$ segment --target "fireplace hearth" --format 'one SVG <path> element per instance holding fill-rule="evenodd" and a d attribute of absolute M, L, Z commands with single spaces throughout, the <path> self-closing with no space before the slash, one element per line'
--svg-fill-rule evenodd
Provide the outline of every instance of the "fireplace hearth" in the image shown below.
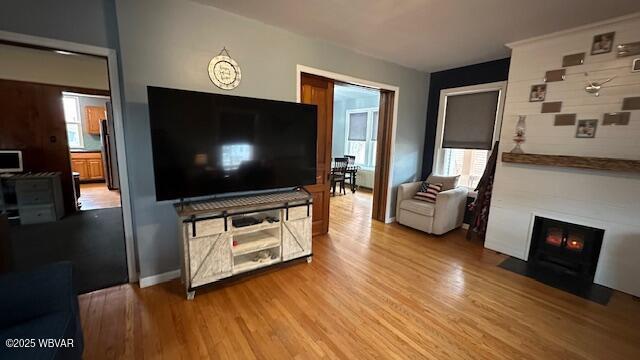
<path fill-rule="evenodd" d="M 556 288 L 604 305 L 608 303 L 612 290 L 606 287 L 593 283 L 605 230 L 542 217 L 535 217 L 530 244 L 529 258 L 526 262 L 512 257 L 505 260 L 499 266 L 503 268 L 534 279 Z"/>

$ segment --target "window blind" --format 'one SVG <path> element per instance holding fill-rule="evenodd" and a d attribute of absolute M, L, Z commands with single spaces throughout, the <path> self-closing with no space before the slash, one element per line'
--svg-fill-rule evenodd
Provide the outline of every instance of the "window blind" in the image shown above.
<path fill-rule="evenodd" d="M 360 113 L 351 113 L 349 119 L 349 124 L 348 141 L 366 141 L 368 113 L 366 112 L 362 112 Z"/>
<path fill-rule="evenodd" d="M 469 94 L 447 96 L 442 148 L 480 149 L 491 150 L 493 142 L 493 136 L 499 95 L 499 91 L 484 92 Z"/>

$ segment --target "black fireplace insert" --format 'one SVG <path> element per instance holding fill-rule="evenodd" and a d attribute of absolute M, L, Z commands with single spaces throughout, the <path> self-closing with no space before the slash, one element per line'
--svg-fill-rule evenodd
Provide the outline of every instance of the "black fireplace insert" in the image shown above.
<path fill-rule="evenodd" d="M 594 277 L 602 243 L 604 230 L 542 217 L 536 217 L 534 224 L 531 242 L 529 261 L 533 266 L 546 267 L 563 274 L 575 277 L 578 281 L 592 282 Z"/>

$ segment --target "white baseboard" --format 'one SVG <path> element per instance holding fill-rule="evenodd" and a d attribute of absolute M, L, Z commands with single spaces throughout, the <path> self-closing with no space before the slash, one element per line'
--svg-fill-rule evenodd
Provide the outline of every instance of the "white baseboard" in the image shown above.
<path fill-rule="evenodd" d="M 397 220 L 394 220 L 397 218 L 393 217 L 389 217 L 391 218 L 386 219 L 385 223 L 390 224 L 388 223 L 393 223 Z"/>
<path fill-rule="evenodd" d="M 146 277 L 140 278 L 139 285 L 142 288 L 148 287 L 172 280 L 181 276 L 181 269 L 171 271 L 167 272 Z"/>

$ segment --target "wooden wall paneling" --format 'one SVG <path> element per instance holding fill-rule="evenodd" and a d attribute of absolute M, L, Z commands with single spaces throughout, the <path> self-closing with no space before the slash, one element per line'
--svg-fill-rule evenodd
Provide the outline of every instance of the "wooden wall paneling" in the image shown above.
<path fill-rule="evenodd" d="M 389 176 L 389 167 L 391 159 L 391 149 L 394 103 L 396 94 L 392 91 L 381 90 L 380 97 L 379 122 L 377 139 L 376 164 L 375 168 L 372 213 L 372 217 L 377 220 L 385 222 L 386 218 Z"/>
<path fill-rule="evenodd" d="M 24 171 L 61 171 L 61 180 L 64 199 L 65 210 L 68 214 L 76 211 L 70 158 L 63 107 L 61 99 L 63 91 L 76 91 L 84 89 L 9 80 L 0 80 L 0 106 L 4 114 L 0 118 L 0 148 L 23 150 Z M 104 91 L 91 91 L 95 93 L 104 94 Z"/>

